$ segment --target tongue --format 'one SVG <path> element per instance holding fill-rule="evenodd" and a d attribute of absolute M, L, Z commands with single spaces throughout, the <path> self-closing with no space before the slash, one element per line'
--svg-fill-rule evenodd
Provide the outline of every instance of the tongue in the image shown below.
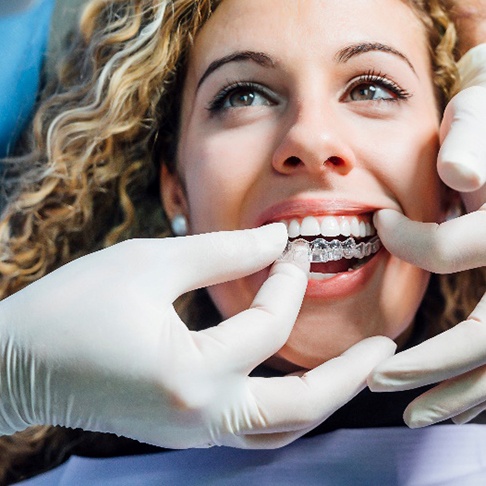
<path fill-rule="evenodd" d="M 338 261 L 333 261 L 326 263 L 311 263 L 311 272 L 320 273 L 337 273 L 346 272 L 354 263 L 354 259 L 350 260 L 346 259 L 342 259 Z"/>

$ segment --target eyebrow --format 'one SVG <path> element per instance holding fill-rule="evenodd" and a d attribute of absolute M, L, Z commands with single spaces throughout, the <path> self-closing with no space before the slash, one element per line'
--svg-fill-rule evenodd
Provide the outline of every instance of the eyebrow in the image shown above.
<path fill-rule="evenodd" d="M 234 62 L 241 62 L 252 61 L 264 67 L 275 67 L 275 63 L 269 56 L 262 52 L 246 51 L 238 51 L 218 59 L 217 59 L 210 64 L 200 79 L 197 85 L 197 90 L 208 76 L 218 69 L 227 64 Z"/>
<path fill-rule="evenodd" d="M 351 58 L 369 52 L 377 51 L 389 53 L 394 55 L 405 61 L 414 73 L 417 74 L 411 62 L 405 54 L 390 46 L 376 42 L 367 42 L 350 45 L 340 50 L 335 56 L 336 61 L 340 63 L 347 63 Z"/>

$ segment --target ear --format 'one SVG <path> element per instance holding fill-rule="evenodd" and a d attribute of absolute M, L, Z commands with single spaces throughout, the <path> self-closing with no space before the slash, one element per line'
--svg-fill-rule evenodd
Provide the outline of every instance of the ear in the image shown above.
<path fill-rule="evenodd" d="M 170 222 L 176 215 L 183 215 L 189 220 L 188 204 L 184 189 L 177 171 L 172 172 L 167 168 L 166 164 L 162 164 L 160 179 L 160 191 L 163 207 Z"/>

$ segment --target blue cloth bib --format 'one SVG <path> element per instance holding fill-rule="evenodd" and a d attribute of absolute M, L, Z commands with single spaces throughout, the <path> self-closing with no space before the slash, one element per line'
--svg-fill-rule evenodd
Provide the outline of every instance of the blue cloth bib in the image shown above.
<path fill-rule="evenodd" d="M 220 447 L 209 449 L 193 449 L 146 455 L 98 459 L 73 457 L 62 466 L 34 479 L 19 483 L 24 486 L 249 486 L 480 486 L 486 485 L 486 425 L 439 425 L 422 429 L 411 430 L 405 427 L 360 429 L 343 429 L 310 438 L 301 439 L 286 447 L 274 450 L 243 450 Z"/>

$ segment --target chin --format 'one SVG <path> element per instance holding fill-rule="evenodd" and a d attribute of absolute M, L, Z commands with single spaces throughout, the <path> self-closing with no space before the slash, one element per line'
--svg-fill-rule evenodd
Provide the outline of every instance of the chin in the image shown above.
<path fill-rule="evenodd" d="M 394 284 L 394 291 L 390 293 L 390 286 L 385 278 L 379 291 L 357 296 L 351 299 L 328 301 L 323 302 L 311 297 L 305 299 L 297 321 L 287 342 L 276 355 L 279 359 L 273 360 L 269 364 L 283 371 L 295 369 L 312 369 L 329 360 L 339 356 L 355 344 L 369 337 L 380 335 L 393 339 L 400 348 L 407 342 L 414 328 L 415 316 L 424 294 L 429 280 L 429 274 L 415 267 L 403 265 L 414 277 L 414 286 L 410 286 L 410 280 L 405 279 L 401 285 Z"/>

